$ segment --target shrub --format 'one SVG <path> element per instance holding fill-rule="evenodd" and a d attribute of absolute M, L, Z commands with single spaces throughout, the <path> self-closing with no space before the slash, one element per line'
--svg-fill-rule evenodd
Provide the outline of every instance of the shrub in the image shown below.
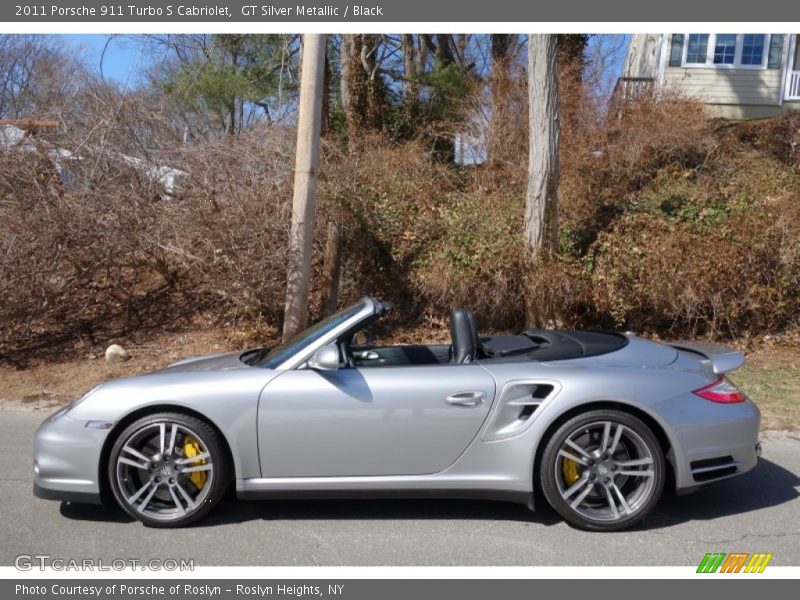
<path fill-rule="evenodd" d="M 20 363 L 29 354 L 55 354 L 83 341 L 93 342 L 157 327 L 179 327 L 207 309 L 219 323 L 227 319 L 276 319 L 282 310 L 290 176 L 284 144 L 255 135 L 193 148 L 192 156 L 172 157 L 186 169 L 186 183 L 179 198 L 165 199 L 162 187 L 108 153 L 83 148 L 80 161 L 71 167 L 71 186 L 62 185 L 46 153 L 0 152 L 0 293 L 4 299 L 0 307 L 0 349 L 7 360 Z"/>
<path fill-rule="evenodd" d="M 459 304 L 473 308 L 485 328 L 518 329 L 526 325 L 526 309 L 546 325 L 634 329 L 660 335 L 740 336 L 796 326 L 800 309 L 800 193 L 796 149 L 798 115 L 757 123 L 729 124 L 708 120 L 698 103 L 668 97 L 657 103 L 644 99 L 606 117 L 586 99 L 562 130 L 559 254 L 531 266 L 521 240 L 526 173 L 521 145 L 524 115 L 507 125 L 514 154 L 495 164 L 467 167 L 444 164 L 423 140 L 394 141 L 366 135 L 348 150 L 338 139 L 327 140 L 323 148 L 312 274 L 311 317 L 321 316 L 325 285 L 322 260 L 329 222 L 338 222 L 343 228 L 342 305 L 366 294 L 386 297 L 400 305 L 392 318 L 406 326 L 446 326 L 445 311 Z M 190 327 L 197 321 L 251 329 L 255 340 L 281 326 L 293 167 L 293 132 L 276 126 L 187 144 L 161 143 L 147 158 L 153 164 L 180 168 L 185 174 L 174 197 L 120 156 L 117 140 L 128 129 L 113 124 L 107 136 L 94 130 L 90 137 L 62 135 L 58 145 L 73 152 L 69 182 L 59 177 L 45 144 L 40 152 L 0 151 L 0 358 L 19 365 L 32 356 L 60 355 L 81 344 L 104 343 L 114 337 L 143 334 L 153 329 Z"/>

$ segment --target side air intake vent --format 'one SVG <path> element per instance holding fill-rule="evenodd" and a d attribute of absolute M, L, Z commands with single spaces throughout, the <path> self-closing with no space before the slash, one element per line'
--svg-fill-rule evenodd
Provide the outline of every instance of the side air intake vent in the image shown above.
<path fill-rule="evenodd" d="M 541 384 L 536 386 L 535 390 L 532 393 L 532 397 L 538 399 L 546 399 L 552 392 L 555 386 L 548 384 Z"/>
<path fill-rule="evenodd" d="M 548 382 L 516 381 L 508 384 L 504 387 L 490 423 L 482 437 L 485 440 L 494 440 L 507 438 L 518 434 L 525 430 L 533 420 L 537 410 L 543 402 L 554 395 L 555 385 Z"/>

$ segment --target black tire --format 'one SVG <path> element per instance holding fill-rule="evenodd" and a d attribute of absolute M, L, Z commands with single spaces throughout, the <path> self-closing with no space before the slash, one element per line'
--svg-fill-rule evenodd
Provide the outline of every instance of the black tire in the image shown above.
<path fill-rule="evenodd" d="M 666 472 L 664 453 L 656 437 L 647 425 L 633 415 L 619 410 L 601 409 L 579 414 L 564 423 L 547 439 L 539 470 L 540 486 L 549 504 L 573 527 L 590 531 L 617 531 L 629 528 L 646 516 L 657 503 L 663 491 Z M 615 446 L 614 444 L 618 426 L 622 426 Z M 575 446 L 580 447 L 583 453 L 576 451 Z M 641 464 L 627 466 L 631 462 Z M 579 458 L 573 460 L 565 455 Z"/>
<path fill-rule="evenodd" d="M 206 422 L 195 417 L 180 413 L 165 412 L 148 415 L 130 424 L 117 436 L 109 454 L 107 473 L 114 499 L 127 514 L 149 527 L 168 528 L 187 526 L 206 516 L 224 496 L 232 478 L 233 468 L 220 434 Z M 187 453 L 186 444 L 192 445 L 195 451 L 202 454 L 191 455 Z M 195 473 L 201 469 L 204 474 L 200 481 Z M 195 456 L 207 456 L 205 460 L 191 459 Z M 126 449 L 131 447 L 139 456 Z M 119 458 L 125 458 L 128 462 L 121 463 Z M 174 425 L 176 433 L 170 436 Z M 153 454 L 151 448 L 155 448 L 157 453 Z"/>

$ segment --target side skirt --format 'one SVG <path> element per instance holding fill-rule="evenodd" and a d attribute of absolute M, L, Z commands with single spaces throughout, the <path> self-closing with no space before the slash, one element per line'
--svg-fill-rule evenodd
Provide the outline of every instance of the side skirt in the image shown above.
<path fill-rule="evenodd" d="M 477 487 L 474 481 L 471 486 L 467 482 L 425 481 L 427 485 L 423 485 L 424 477 L 397 478 L 381 477 L 352 478 L 267 478 L 236 480 L 236 492 L 238 498 L 248 500 L 277 499 L 377 499 L 384 498 L 421 499 L 467 499 L 500 501 L 523 504 L 533 510 L 534 506 L 532 490 L 521 490 L 505 488 Z"/>

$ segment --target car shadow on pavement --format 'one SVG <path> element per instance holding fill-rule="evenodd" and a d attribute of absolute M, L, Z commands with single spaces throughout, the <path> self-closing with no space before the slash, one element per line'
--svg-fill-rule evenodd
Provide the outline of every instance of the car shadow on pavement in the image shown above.
<path fill-rule="evenodd" d="M 127 523 L 135 521 L 118 507 L 93 504 L 66 502 L 61 502 L 59 511 L 62 516 L 68 519 L 91 522 L 106 522 Z"/>
<path fill-rule="evenodd" d="M 240 523 L 255 520 L 455 520 L 519 521 L 551 526 L 560 523 L 561 519 L 546 503 L 543 498 L 537 497 L 537 512 L 531 512 L 523 505 L 503 502 L 447 499 L 391 499 L 277 500 L 249 501 L 237 500 L 231 492 L 211 514 L 195 525 L 200 528 Z M 677 496 L 673 493 L 666 493 L 657 507 L 636 529 L 644 530 L 668 527 L 695 520 L 709 520 L 763 509 L 789 502 L 799 497 L 800 476 L 770 461 L 762 459 L 757 467 L 744 475 L 713 485 L 686 496 Z M 84 521 L 131 522 L 131 518 L 119 509 L 111 509 L 90 505 L 62 503 L 61 514 L 67 518 Z"/>
<path fill-rule="evenodd" d="M 222 503 L 200 526 L 211 526 L 245 522 L 252 520 L 473 520 L 532 522 L 548 526 L 560 522 L 558 517 L 551 509 L 533 512 L 521 504 L 483 500 L 443 499 L 409 499 L 381 498 L 377 499 L 293 500 L 270 500 L 246 502 L 229 499 Z"/>
<path fill-rule="evenodd" d="M 481 500 L 445 499 L 405 499 L 391 498 L 369 499 L 283 499 L 246 501 L 236 499 L 233 493 L 229 493 L 212 513 L 193 526 L 198 528 L 242 523 L 257 520 L 279 521 L 284 520 L 444 520 L 449 519 L 527 521 L 549 526 L 560 522 L 560 518 L 545 505 L 534 513 L 521 504 Z M 130 523 L 134 520 L 119 508 L 62 502 L 60 509 L 61 515 L 66 518 L 82 521 Z"/>
<path fill-rule="evenodd" d="M 764 509 L 795 500 L 800 496 L 800 476 L 768 460 L 760 459 L 757 467 L 742 475 L 708 486 L 688 495 L 665 494 L 661 502 L 639 527 L 645 529 L 667 527 L 689 521 L 700 520 L 710 520 Z"/>

